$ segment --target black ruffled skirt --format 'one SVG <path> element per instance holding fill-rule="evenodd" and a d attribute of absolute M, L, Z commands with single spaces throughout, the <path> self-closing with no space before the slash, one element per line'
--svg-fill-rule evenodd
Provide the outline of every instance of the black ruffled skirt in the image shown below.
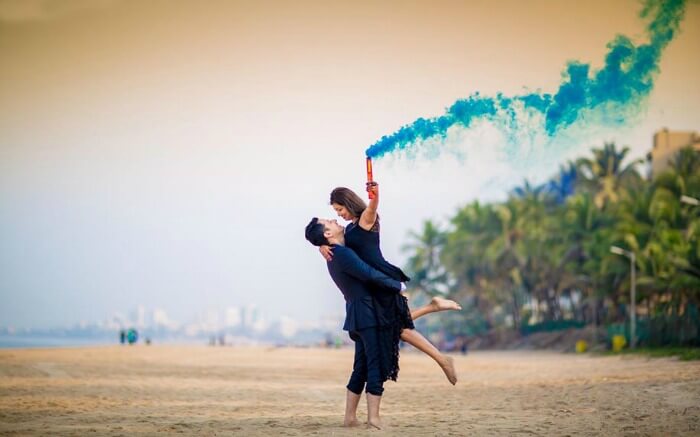
<path fill-rule="evenodd" d="M 380 363 L 383 381 L 390 380 L 396 381 L 399 373 L 399 356 L 400 350 L 399 345 L 401 333 L 403 329 L 415 329 L 413 321 L 411 317 L 407 298 L 401 294 L 392 293 L 392 294 L 383 294 L 375 296 L 375 308 L 377 312 L 377 317 L 380 325 L 378 330 L 380 355 Z"/>

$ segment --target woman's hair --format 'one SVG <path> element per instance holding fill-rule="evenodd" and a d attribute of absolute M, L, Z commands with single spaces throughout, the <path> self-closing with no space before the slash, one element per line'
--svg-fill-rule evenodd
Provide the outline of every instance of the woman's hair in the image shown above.
<path fill-rule="evenodd" d="M 349 189 L 344 187 L 338 187 L 333 190 L 330 195 L 330 204 L 338 204 L 346 208 L 350 214 L 356 218 L 360 217 L 367 206 L 363 199 L 359 197 L 356 193 Z"/>

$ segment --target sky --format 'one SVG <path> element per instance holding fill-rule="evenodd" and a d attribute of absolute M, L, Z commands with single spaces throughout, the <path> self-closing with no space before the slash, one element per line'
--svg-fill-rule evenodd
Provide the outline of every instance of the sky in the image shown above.
<path fill-rule="evenodd" d="M 303 228 L 312 216 L 334 217 L 327 195 L 338 185 L 363 190 L 365 149 L 420 117 L 438 117 L 457 100 L 473 95 L 517 95 L 532 91 L 556 93 L 568 61 L 590 62 L 592 70 L 602 67 L 609 43 L 619 33 L 644 43 L 646 35 L 638 1 L 501 0 L 493 1 L 254 1 L 0 0 L 0 307 L 0 326 L 45 328 L 108 318 L 114 311 L 127 312 L 138 305 L 164 309 L 172 319 L 184 322 L 212 309 L 256 304 L 270 320 L 284 315 L 305 322 L 343 314 L 344 303 L 316 249 L 303 239 Z M 596 127 L 572 133 L 559 149 L 545 150 L 535 140 L 518 159 L 506 159 L 499 137 L 488 124 L 455 130 L 444 140 L 432 139 L 406 153 L 387 154 L 374 162 L 374 172 L 381 189 L 382 248 L 388 260 L 402 266 L 409 255 L 400 248 L 410 241 L 407 234 L 429 218 L 444 224 L 459 207 L 473 200 L 497 201 L 526 179 L 538 183 L 555 174 L 559 165 L 609 141 L 630 147 L 632 158 L 646 157 L 657 129 L 700 131 L 700 2 L 689 0 L 679 32 L 662 53 L 653 89 L 638 107 L 638 116 L 614 128 Z"/>

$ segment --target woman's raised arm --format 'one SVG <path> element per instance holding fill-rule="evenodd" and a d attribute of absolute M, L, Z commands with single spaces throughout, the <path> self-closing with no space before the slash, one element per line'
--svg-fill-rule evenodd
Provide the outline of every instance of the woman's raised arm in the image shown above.
<path fill-rule="evenodd" d="M 359 220 L 359 226 L 366 230 L 371 230 L 375 223 L 377 219 L 377 214 L 379 199 L 379 193 L 378 184 L 375 182 L 367 182 L 367 191 L 372 193 L 374 195 L 370 200 L 367 208 L 363 212 Z"/>

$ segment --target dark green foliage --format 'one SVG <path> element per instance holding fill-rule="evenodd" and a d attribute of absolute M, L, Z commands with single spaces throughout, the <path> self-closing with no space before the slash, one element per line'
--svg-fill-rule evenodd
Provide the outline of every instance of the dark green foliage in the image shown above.
<path fill-rule="evenodd" d="M 700 207 L 681 202 L 681 195 L 700 198 L 700 152 L 688 148 L 679 153 L 669 170 L 652 181 L 644 179 L 638 171 L 640 161 L 625 163 L 628 148 L 618 150 L 614 144 L 605 144 L 603 148 L 592 150 L 592 158 L 582 158 L 563 167 L 550 183 L 535 187 L 527 183 L 513 191 L 506 202 L 492 204 L 470 203 L 458 210 L 445 230 L 428 220 L 420 233 L 413 233 L 406 249 L 411 255 L 408 266 L 423 299 L 436 294 L 445 295 L 461 302 L 465 311 L 450 315 L 448 335 L 472 335 L 489 330 L 506 328 L 527 333 L 539 326 L 555 326 L 571 324 L 626 325 L 629 319 L 630 297 L 630 263 L 627 258 L 609 253 L 613 244 L 635 253 L 637 277 L 637 317 L 639 321 L 639 341 L 649 345 L 700 345 L 697 310 L 700 305 Z M 568 175 L 565 187 L 561 187 L 564 174 Z"/>

